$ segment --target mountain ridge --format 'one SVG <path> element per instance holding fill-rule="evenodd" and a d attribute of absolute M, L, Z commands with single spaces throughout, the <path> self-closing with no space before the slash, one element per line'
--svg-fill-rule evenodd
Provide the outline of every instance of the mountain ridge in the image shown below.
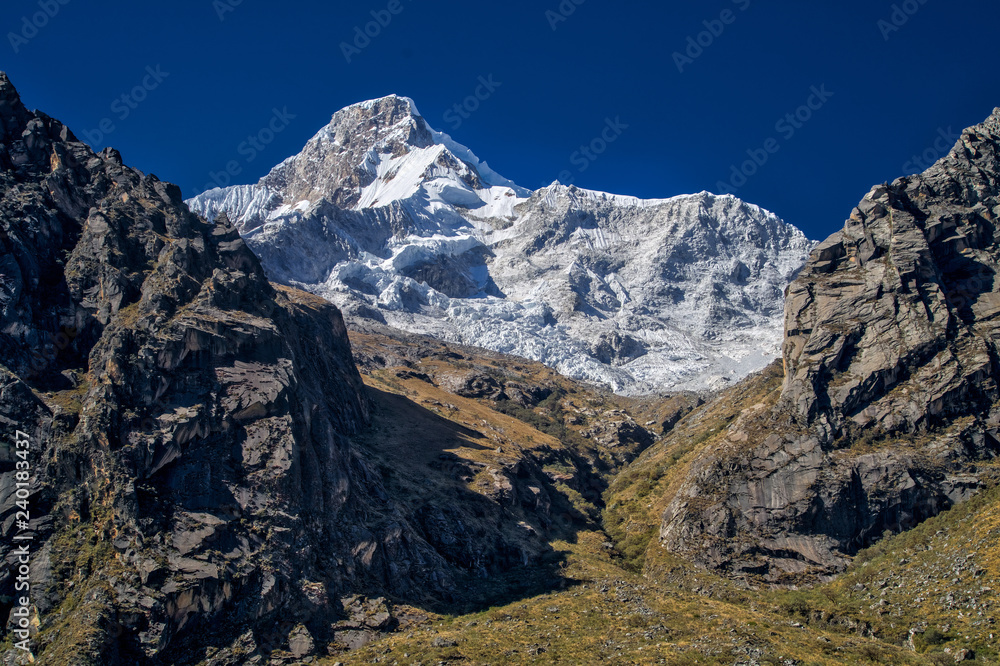
<path fill-rule="evenodd" d="M 192 209 L 210 218 L 223 211 L 234 221 L 274 278 L 328 298 L 350 315 L 540 361 L 571 377 L 606 384 L 627 395 L 672 389 L 706 389 L 730 384 L 778 355 L 782 292 L 812 245 L 799 231 L 763 209 L 727 195 L 703 193 L 647 200 L 553 184 L 538 191 L 526 190 L 497 174 L 465 147 L 429 127 L 409 98 L 391 96 L 345 107 L 308 142 L 301 153 L 282 162 L 256 184 L 211 190 L 188 201 Z"/>

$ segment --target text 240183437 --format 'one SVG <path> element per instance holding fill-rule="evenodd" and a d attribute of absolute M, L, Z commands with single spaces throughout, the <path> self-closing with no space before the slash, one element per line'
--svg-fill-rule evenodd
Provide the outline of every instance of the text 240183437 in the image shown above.
<path fill-rule="evenodd" d="M 30 545 L 34 537 L 30 530 L 30 507 L 31 463 L 30 459 L 31 436 L 19 430 L 15 434 L 15 493 L 17 510 L 15 516 L 12 539 L 16 544 L 13 553 L 12 565 L 14 569 L 15 590 L 14 605 L 11 615 L 14 636 L 18 639 L 15 644 L 16 648 L 30 653 L 30 617 L 31 613 L 30 554 Z"/>

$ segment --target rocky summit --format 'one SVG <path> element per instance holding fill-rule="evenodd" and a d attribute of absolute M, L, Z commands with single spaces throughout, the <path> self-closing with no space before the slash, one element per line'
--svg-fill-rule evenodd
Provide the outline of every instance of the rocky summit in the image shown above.
<path fill-rule="evenodd" d="M 799 231 L 766 211 L 735 198 L 706 193 L 649 201 L 554 184 L 537 191 L 527 191 L 495 173 L 468 149 L 430 127 L 408 98 L 392 96 L 344 108 L 296 155 L 281 163 L 258 183 L 208 191 L 187 202 L 209 220 L 223 212 L 234 221 L 273 279 L 314 292 L 343 308 L 352 319 L 363 318 L 450 341 L 474 345 L 543 362 L 567 376 L 602 383 L 623 394 L 723 387 L 764 366 L 779 353 L 783 291 L 813 246 Z"/>

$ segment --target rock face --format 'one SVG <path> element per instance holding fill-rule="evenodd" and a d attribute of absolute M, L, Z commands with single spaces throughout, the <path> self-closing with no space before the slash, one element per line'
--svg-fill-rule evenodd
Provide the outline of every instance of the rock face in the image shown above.
<path fill-rule="evenodd" d="M 800 278 L 791 286 L 786 305 L 786 341 L 783 349 L 788 371 L 782 395 L 803 423 L 827 423 L 833 432 L 848 425 L 891 432 L 921 432 L 965 414 L 986 417 L 998 395 L 995 362 L 1000 319 L 1000 286 L 996 278 L 1000 234 L 995 227 L 1000 213 L 996 175 L 1000 167 L 1000 115 L 995 114 L 982 125 L 966 131 L 952 153 L 924 174 L 874 188 L 853 212 L 844 229 L 818 247 Z"/>
<path fill-rule="evenodd" d="M 724 386 L 769 363 L 779 352 L 783 290 L 813 246 L 799 231 L 768 212 L 734 198 L 702 194 L 649 201 L 555 185 L 531 193 L 495 173 L 466 148 L 430 128 L 409 99 L 392 96 L 342 109 L 298 154 L 279 165 L 257 184 L 208 191 L 188 203 L 209 220 L 224 212 L 234 221 L 273 279 L 301 287 L 331 300 L 350 314 L 407 330 L 541 361 L 568 376 L 609 384 L 620 393 L 637 394 L 673 388 L 703 389 Z"/>
<path fill-rule="evenodd" d="M 661 542 L 673 551 L 693 553 L 703 564 L 736 572 L 762 573 L 774 578 L 801 573 L 824 575 L 838 571 L 848 556 L 877 539 L 885 530 L 903 530 L 967 497 L 981 485 L 976 463 L 1000 453 L 997 350 L 1000 285 L 996 279 L 1000 250 L 1000 113 L 998 109 L 984 124 L 966 130 L 950 154 L 924 173 L 874 188 L 853 212 L 842 230 L 817 247 L 787 293 L 784 384 L 758 404 L 733 404 L 734 423 L 697 459 L 662 519 Z"/>
<path fill-rule="evenodd" d="M 31 528 L 35 535 L 33 608 L 44 631 L 50 628 L 49 614 L 79 591 L 78 611 L 54 635 L 47 663 L 117 663 L 141 663 L 165 651 L 176 635 L 229 611 L 247 623 L 305 603 L 299 591 L 305 580 L 326 580 L 324 554 L 314 551 L 348 502 L 353 474 L 345 439 L 366 425 L 367 407 L 339 311 L 304 293 L 274 290 L 239 234 L 223 217 L 212 225 L 188 212 L 177 187 L 124 166 L 115 150 L 94 154 L 59 122 L 25 109 L 5 74 L 0 77 L 0 229 L 3 318 L 0 333 L 0 360 L 4 367 L 4 423 L 34 434 Z M 3 516 L 8 530 L 15 514 L 11 451 L 3 467 Z M 78 556 L 112 579 L 104 584 L 65 570 Z M 13 595 L 12 568 L 5 567 L 0 579 L 5 618 Z M 9 562 L 14 541 L 5 538 L 2 552 Z"/>
<path fill-rule="evenodd" d="M 327 651 L 354 616 L 344 599 L 357 592 L 391 595 L 395 600 L 463 600 L 479 593 L 469 582 L 536 561 L 549 548 L 534 508 L 548 481 L 540 470 L 514 459 L 500 477 L 521 504 L 506 506 L 440 472 L 456 496 L 450 505 L 438 497 L 413 496 L 429 475 L 403 486 L 391 466 L 407 456 L 375 460 L 374 410 L 390 398 L 372 401 L 354 364 L 343 318 L 332 304 L 308 293 L 269 284 L 257 259 L 224 215 L 210 223 L 190 212 L 176 187 L 127 167 L 114 149 L 95 154 L 58 121 L 24 108 L 7 76 L 0 74 L 0 417 L 9 443 L 16 428 L 32 436 L 30 514 L 33 642 L 41 663 L 95 665 L 176 663 L 261 664 L 267 654 L 284 652 L 290 659 Z M 17 507 L 15 450 L 5 445 L 0 453 L 0 514 L 7 537 L 13 534 Z M 0 542 L 0 616 L 8 618 L 14 596 L 14 540 Z M 460 443 L 476 434 L 444 426 L 434 415 L 409 404 L 414 419 L 400 419 L 412 429 L 427 424 L 450 438 Z"/>

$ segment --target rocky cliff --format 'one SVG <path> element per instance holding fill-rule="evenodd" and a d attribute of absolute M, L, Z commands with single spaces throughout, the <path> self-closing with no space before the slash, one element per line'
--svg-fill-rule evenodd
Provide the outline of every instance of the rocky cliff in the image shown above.
<path fill-rule="evenodd" d="M 326 579 L 329 555 L 316 550 L 349 500 L 353 465 L 345 439 L 365 426 L 368 410 L 339 311 L 304 294 L 274 289 L 234 227 L 223 218 L 212 225 L 188 212 L 178 188 L 124 166 L 117 151 L 94 154 L 58 121 L 25 109 L 6 75 L 0 78 L 0 128 L 3 322 L 0 350 L 5 376 L 5 445 L 16 427 L 33 434 L 31 512 L 35 551 L 32 564 L 34 617 L 47 637 L 47 663 L 141 663 L 166 651 L 180 631 L 196 630 L 227 612 L 233 620 L 251 622 L 305 603 L 304 585 Z M 7 450 L 3 478 L 3 516 L 9 537 L 15 513 L 13 450 Z M 0 581 L 5 601 L 14 597 L 11 570 L 5 567 Z M 4 539 L 3 554 L 10 563 L 13 540 Z"/>
<path fill-rule="evenodd" d="M 813 245 L 796 229 L 766 211 L 730 196 L 717 197 L 707 193 L 661 200 L 642 200 L 554 184 L 533 193 L 498 175 L 469 150 L 431 128 L 408 98 L 392 96 L 344 108 L 296 155 L 277 166 L 258 183 L 208 191 L 190 200 L 191 208 L 209 219 L 222 212 L 230 216 L 275 281 L 299 286 L 331 300 L 353 317 L 540 361 L 571 377 L 603 383 L 624 394 L 723 387 L 766 365 L 779 351 L 783 291 Z"/>
<path fill-rule="evenodd" d="M 714 409 L 726 412 L 723 424 L 689 464 L 684 481 L 672 485 L 659 537 L 666 548 L 692 555 L 705 565 L 737 573 L 754 573 L 789 581 L 799 574 L 827 576 L 841 569 L 849 556 L 891 531 L 904 530 L 972 495 L 988 477 L 990 468 L 981 464 L 1000 453 L 997 348 L 1000 284 L 996 279 L 1000 249 L 1000 109 L 982 124 L 965 130 L 950 154 L 925 172 L 874 188 L 852 213 L 844 228 L 814 250 L 805 268 L 789 288 L 785 309 L 784 383 L 724 396 Z"/>

